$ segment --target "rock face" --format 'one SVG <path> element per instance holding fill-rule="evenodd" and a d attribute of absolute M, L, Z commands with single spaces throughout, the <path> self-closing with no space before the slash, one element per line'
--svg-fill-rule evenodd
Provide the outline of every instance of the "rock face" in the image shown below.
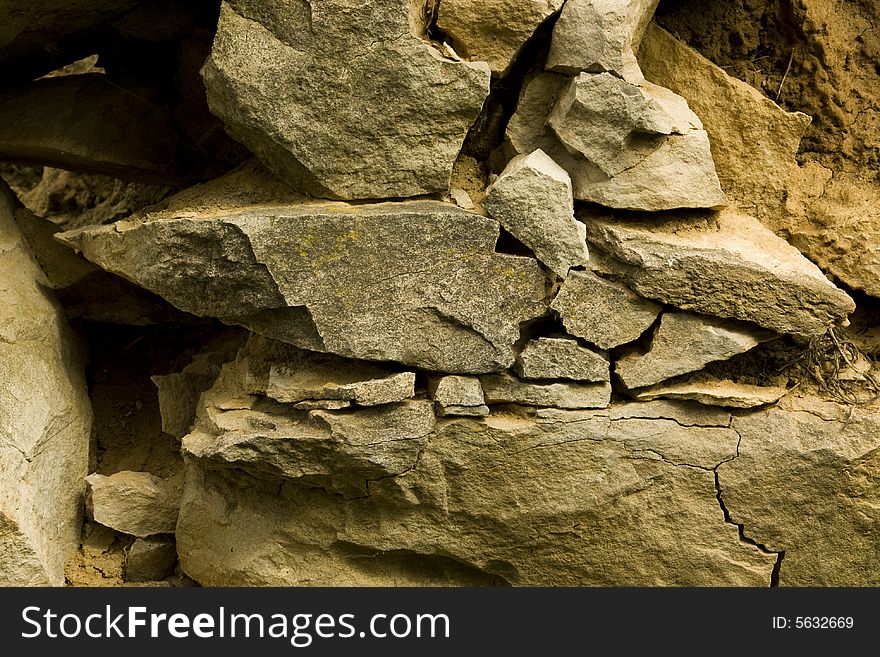
<path fill-rule="evenodd" d="M 749 321 L 778 332 L 809 336 L 820 335 L 830 326 L 844 324 L 856 305 L 849 296 L 829 282 L 819 269 L 783 240 L 775 236 L 755 219 L 733 211 L 725 211 L 707 220 L 677 218 L 660 221 L 653 217 L 621 223 L 597 216 L 580 215 L 588 230 L 588 239 L 620 262 L 619 271 L 634 290 L 644 296 L 700 313 Z"/>
<path fill-rule="evenodd" d="M 144 582 L 161 580 L 171 574 L 177 560 L 176 547 L 173 541 L 166 539 L 136 539 L 127 552 L 125 564 L 125 579 L 129 582 Z"/>
<path fill-rule="evenodd" d="M 508 373 L 481 376 L 480 379 L 487 404 L 516 404 L 530 406 L 542 406 L 566 409 L 582 409 L 605 408 L 610 404 L 611 386 L 605 381 L 594 383 L 558 382 L 542 384 L 521 381 L 516 377 Z"/>
<path fill-rule="evenodd" d="M 651 385 L 676 376 L 699 370 L 709 363 L 726 359 L 749 350 L 765 340 L 775 336 L 772 332 L 758 330 L 753 326 L 721 319 L 681 312 L 668 312 L 663 315 L 646 354 L 634 352 L 620 358 L 615 365 L 615 372 L 627 388 L 637 388 Z"/>
<path fill-rule="evenodd" d="M 171 533 L 175 531 L 179 506 L 181 481 L 174 479 L 164 480 L 145 472 L 122 471 L 109 476 L 94 473 L 86 478 L 89 489 L 89 505 L 96 522 L 121 532 L 143 538 L 153 535 Z"/>
<path fill-rule="evenodd" d="M 450 38 L 457 53 L 473 61 L 484 61 L 488 63 L 493 74 L 503 76 L 525 43 L 542 23 L 562 8 L 566 0 L 444 0 L 439 4 L 437 27 Z"/>
<path fill-rule="evenodd" d="M 293 186 L 316 197 L 353 199 L 406 197 L 446 190 L 454 163 L 471 123 L 476 119 L 488 90 L 490 73 L 485 63 L 470 63 L 449 59 L 426 40 L 422 9 L 407 0 L 369 0 L 354 7 L 344 0 L 332 0 L 313 10 L 309 2 L 273 0 L 237 0 L 223 3 L 213 49 L 203 71 L 211 111 L 222 119 L 231 135 L 249 147 L 267 166 Z"/>
<path fill-rule="evenodd" d="M 485 404 L 484 394 L 479 379 L 474 377 L 452 376 L 447 376 L 429 380 L 429 391 L 441 416 L 467 416 L 484 417 L 489 414 L 489 408 Z"/>
<path fill-rule="evenodd" d="M 568 332 L 584 339 L 602 349 L 609 349 L 638 339 L 654 322 L 660 313 L 661 307 L 635 294 L 623 284 L 602 278 L 591 272 L 573 272 L 551 304 L 551 308 L 558 313 Z"/>
<path fill-rule="evenodd" d="M 516 362 L 516 370 L 520 377 L 527 379 L 553 379 L 560 378 L 578 381 L 610 381 L 609 361 L 600 354 L 581 346 L 576 340 L 561 338 L 539 338 L 528 343 Z"/>
<path fill-rule="evenodd" d="M 0 187 L 0 265 L 3 281 L 0 296 L 0 432 L 0 586 L 63 585 L 65 562 L 78 545 L 89 453 L 92 418 L 81 355 L 61 309 L 50 293 L 43 273 L 28 251 L 27 245 L 14 221 L 15 204 L 7 186 Z"/>
<path fill-rule="evenodd" d="M 661 384 L 636 391 L 635 398 L 641 400 L 653 400 L 661 398 L 680 400 L 692 400 L 704 405 L 737 408 L 753 408 L 775 403 L 787 394 L 788 390 L 783 387 L 750 385 L 726 380 L 718 380 L 696 375 L 693 380 Z"/>
<path fill-rule="evenodd" d="M 572 267 L 586 265 L 589 259 L 583 226 L 575 220 L 571 182 L 569 175 L 542 151 L 538 150 L 528 155 L 514 158 L 487 191 L 483 206 L 491 216 L 499 221 L 507 230 L 535 253 L 536 257 L 560 277 L 565 278 Z"/>
<path fill-rule="evenodd" d="M 179 308 L 200 315 L 224 317 L 260 332 L 305 348 L 364 359 L 393 360 L 431 370 L 467 373 L 497 371 L 513 365 L 512 345 L 519 337 L 519 323 L 540 316 L 545 310 L 545 280 L 535 260 L 494 253 L 499 224 L 487 218 L 439 202 L 406 202 L 370 205 L 301 205 L 249 208 L 230 213 L 137 220 L 65 234 L 60 237 L 95 263 L 159 294 Z M 164 255 L 171 249 L 180 255 L 172 259 Z"/>
<path fill-rule="evenodd" d="M 618 147 L 609 148 L 608 143 L 618 143 L 620 131 L 629 133 L 625 125 L 608 127 L 606 115 L 621 114 L 624 98 L 643 98 L 646 112 L 651 104 L 645 99 L 642 87 L 625 81 L 614 82 L 615 76 L 586 74 L 573 79 L 553 73 L 534 73 L 526 77 L 515 113 L 508 124 L 506 135 L 508 148 L 515 154 L 526 154 L 540 148 L 570 174 L 576 199 L 621 209 L 656 211 L 678 208 L 704 208 L 721 207 L 727 204 L 712 163 L 708 137 L 699 120 L 687 107 L 684 100 L 659 87 L 644 85 L 666 110 L 673 109 L 678 118 L 663 128 L 671 130 L 673 124 L 683 133 L 649 140 L 627 156 L 638 164 L 609 176 L 594 162 L 568 151 L 588 148 L 609 168 L 625 150 Z M 592 143 L 596 134 L 601 135 L 604 146 L 600 148 Z M 604 82 L 607 88 L 599 98 L 594 95 Z M 614 87 L 620 87 L 614 95 L 609 94 Z M 652 120 L 652 131 L 660 126 Z M 558 132 L 551 127 L 555 122 Z"/>

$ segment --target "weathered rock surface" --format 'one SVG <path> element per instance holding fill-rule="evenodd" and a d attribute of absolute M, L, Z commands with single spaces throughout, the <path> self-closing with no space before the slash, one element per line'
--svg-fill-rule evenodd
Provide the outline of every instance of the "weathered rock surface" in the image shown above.
<path fill-rule="evenodd" d="M 717 407 L 686 401 L 660 399 L 651 401 L 617 404 L 609 409 L 611 420 L 636 418 L 651 419 L 670 419 L 684 426 L 725 427 L 729 426 L 732 417 L 730 412 Z"/>
<path fill-rule="evenodd" d="M 519 324 L 544 313 L 545 280 L 535 260 L 494 253 L 499 231 L 497 222 L 440 202 L 416 202 L 368 205 L 316 204 L 248 208 L 225 214 L 149 217 L 64 234 L 59 238 L 79 250 L 91 261 L 160 295 L 179 308 L 198 315 L 215 316 L 246 325 L 253 330 L 310 349 L 370 360 L 392 360 L 431 370 L 466 373 L 497 371 L 513 365 L 513 345 L 519 338 Z"/>
<path fill-rule="evenodd" d="M 766 546 L 769 551 L 784 553 L 779 569 L 779 586 L 878 586 L 880 576 L 876 567 L 880 551 L 874 530 L 879 520 L 877 483 L 880 449 L 880 416 L 876 408 L 866 409 L 844 406 L 811 397 L 786 399 L 780 406 L 734 419 L 732 427 L 742 436 L 737 457 L 718 468 L 721 498 L 733 522 L 742 524 L 745 536 Z"/>
<path fill-rule="evenodd" d="M 537 72 L 526 77 L 515 113 L 511 118 L 506 131 L 507 146 L 511 155 L 526 154 L 541 149 L 570 174 L 575 199 L 621 209 L 656 211 L 678 208 L 717 208 L 726 204 L 711 158 L 708 136 L 694 115 L 688 111 L 691 126 L 681 134 L 658 140 L 657 148 L 648 151 L 637 164 L 610 177 L 598 166 L 579 155 L 573 155 L 550 126 L 550 120 L 559 102 L 566 106 L 565 95 L 573 84 L 576 97 L 577 87 L 598 76 L 585 75 L 575 79 L 552 73 Z M 651 87 L 652 95 L 664 98 L 663 105 L 675 108 L 679 114 L 684 102 L 666 90 Z M 585 129 L 582 121 L 573 122 L 567 133 L 573 141 L 572 135 Z M 605 154 L 604 161 L 611 162 L 619 152 Z M 585 86 L 583 95 L 584 103 L 590 98 Z M 623 83 L 627 89 L 638 89 L 633 85 Z M 582 146 L 589 141 L 585 139 L 575 142 Z M 557 125 L 563 120 L 557 116 Z"/>
<path fill-rule="evenodd" d="M 554 28 L 551 46 L 546 65 L 548 69 L 567 74 L 609 72 L 628 80 L 638 82 L 642 78 L 635 52 L 660 0 L 568 0 Z"/>
<path fill-rule="evenodd" d="M 109 476 L 94 473 L 85 478 L 88 485 L 88 505 L 95 521 L 120 532 L 143 538 L 158 534 L 173 533 L 176 526 L 180 500 L 182 482 L 179 477 L 161 479 L 147 472 L 122 471 Z"/>
<path fill-rule="evenodd" d="M 727 380 L 717 380 L 698 375 L 692 380 L 655 385 L 635 392 L 635 398 L 639 400 L 652 400 L 660 398 L 695 401 L 705 405 L 735 408 L 751 408 L 768 405 L 778 401 L 788 393 L 787 388 L 774 386 L 761 386 L 739 383 Z"/>
<path fill-rule="evenodd" d="M 344 0 L 330 0 L 314 11 L 309 3 L 274 0 L 238 0 L 223 3 L 213 49 L 203 71 L 211 111 L 223 120 L 229 133 L 252 150 L 273 171 L 297 189 L 318 197 L 355 199 L 406 197 L 447 190 L 454 160 L 488 92 L 490 74 L 486 64 L 450 60 L 425 39 L 424 6 L 404 0 L 370 0 L 353 6 Z"/>
<path fill-rule="evenodd" d="M 551 304 L 551 308 L 559 314 L 567 331 L 571 334 L 582 338 L 602 349 L 609 349 L 638 339 L 654 322 L 660 313 L 662 307 L 637 295 L 620 283 L 602 278 L 591 272 L 578 270 L 570 275 Z"/>
<path fill-rule="evenodd" d="M 610 383 L 603 381 L 592 383 L 571 382 L 537 383 L 525 382 L 508 373 L 482 375 L 480 379 L 487 404 L 517 404 L 531 406 L 544 406 L 565 409 L 582 409 L 605 408 L 610 404 L 611 388 Z"/>
<path fill-rule="evenodd" d="M 144 582 L 161 580 L 171 574 L 177 561 L 176 547 L 173 540 L 155 538 L 151 539 L 136 539 L 127 552 L 125 562 L 125 579 L 129 582 Z"/>
<path fill-rule="evenodd" d="M 444 0 L 438 4 L 437 27 L 450 38 L 457 54 L 474 61 L 486 61 L 494 75 L 503 76 L 525 43 L 542 23 L 562 8 L 565 0 Z"/>
<path fill-rule="evenodd" d="M 485 404 L 485 400 L 481 384 L 478 378 L 451 375 L 442 377 L 429 379 L 428 386 L 428 391 L 438 408 L 440 416 L 467 416 L 484 417 L 489 414 L 489 408 Z"/>
<path fill-rule="evenodd" d="M 638 52 L 639 62 L 648 79 L 684 97 L 699 117 L 709 136 L 715 168 L 725 194 L 741 209 L 759 219 L 772 230 L 779 231 L 783 217 L 787 184 L 796 165 L 795 157 L 803 134 L 810 122 L 810 116 L 799 112 L 787 112 L 750 85 L 730 76 L 726 72 L 655 24 L 650 24 L 647 29 Z"/>
<path fill-rule="evenodd" d="M 586 265 L 589 259 L 583 227 L 575 220 L 571 182 L 567 173 L 542 151 L 538 150 L 528 155 L 515 157 L 488 189 L 482 205 L 491 216 L 499 221 L 507 230 L 535 253 L 536 257 L 559 276 L 565 278 L 572 267 Z"/>
<path fill-rule="evenodd" d="M 610 363 L 603 355 L 582 346 L 574 339 L 542 337 L 529 342 L 517 359 L 515 368 L 520 377 L 527 379 L 554 379 L 559 378 L 577 381 L 610 381 Z"/>
<path fill-rule="evenodd" d="M 832 284 L 817 267 L 804 258 L 797 250 L 765 228 L 754 218 L 729 210 L 707 218 L 672 218 L 662 221 L 652 217 L 621 223 L 602 217 L 583 214 L 579 217 L 587 226 L 590 241 L 619 261 L 619 272 L 636 293 L 691 311 L 752 322 L 777 332 L 808 336 L 820 335 L 830 326 L 845 324 L 855 305 L 847 294 Z"/>
<path fill-rule="evenodd" d="M 63 585 L 64 564 L 79 543 L 84 478 L 88 470 L 92 417 L 81 355 L 59 305 L 53 298 L 43 273 L 33 259 L 13 217 L 17 206 L 11 191 L 0 182 L 0 267 L 3 282 L 0 292 L 0 585 L 10 586 Z"/>
<path fill-rule="evenodd" d="M 654 384 L 667 379 L 701 369 L 709 363 L 726 359 L 749 350 L 762 342 L 775 336 L 774 332 L 762 330 L 748 324 L 685 312 L 665 312 L 662 317 L 646 354 L 635 351 L 625 355 L 616 361 L 615 372 L 627 388 L 637 388 Z"/>

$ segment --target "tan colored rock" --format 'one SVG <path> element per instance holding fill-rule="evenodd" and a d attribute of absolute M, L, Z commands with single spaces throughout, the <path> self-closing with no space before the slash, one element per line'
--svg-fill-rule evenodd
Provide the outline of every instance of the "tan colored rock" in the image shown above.
<path fill-rule="evenodd" d="M 542 337 L 527 343 L 523 351 L 517 359 L 515 366 L 517 374 L 524 379 L 568 379 L 576 381 L 610 381 L 610 364 L 606 357 L 582 346 L 575 339 Z"/>
<path fill-rule="evenodd" d="M 435 200 L 367 205 L 317 204 L 253 206 L 224 213 L 161 213 L 103 227 L 70 232 L 59 237 L 92 261 L 160 295 L 179 308 L 198 315 L 219 317 L 303 348 L 367 360 L 391 360 L 426 369 L 454 373 L 478 373 L 502 370 L 514 364 L 513 344 L 520 338 L 519 324 L 545 313 L 545 277 L 534 259 L 494 253 L 500 225 L 493 220 Z"/>
<path fill-rule="evenodd" d="M 880 416 L 876 408 L 865 409 L 826 402 L 814 397 L 788 398 L 778 407 L 735 418 L 732 427 L 742 436 L 737 458 L 720 465 L 718 470 L 721 498 L 733 522 L 741 524 L 746 537 L 763 545 L 772 552 L 783 553 L 779 565 L 778 580 L 779 586 L 878 586 L 880 579 L 876 566 L 880 551 L 873 529 L 880 520 L 876 485 L 880 447 Z"/>
<path fill-rule="evenodd" d="M 721 427 L 729 427 L 732 416 L 730 412 L 714 406 L 707 406 L 696 402 L 661 399 L 651 401 L 639 402 L 630 402 L 623 404 L 615 404 L 609 409 L 611 420 L 636 418 L 649 419 L 670 419 L 684 426 Z"/>
<path fill-rule="evenodd" d="M 605 408 L 610 404 L 611 387 L 609 382 L 582 383 L 578 382 L 561 382 L 542 384 L 525 382 L 508 373 L 482 375 L 480 379 L 487 404 L 517 404 L 531 406 L 546 406 L 567 409 L 580 409 Z"/>
<path fill-rule="evenodd" d="M 176 527 L 182 483 L 179 477 L 161 479 L 147 472 L 122 471 L 109 476 L 94 473 L 87 477 L 88 489 L 87 504 L 95 521 L 120 532 L 143 538 L 158 534 L 174 533 Z"/>
<path fill-rule="evenodd" d="M 41 269 L 34 260 L 13 218 L 17 208 L 12 191 L 0 182 L 0 270 L 3 282 L 0 286 L 0 554 L 0 586 L 58 586 L 64 584 L 64 564 L 79 545 L 82 510 L 81 502 L 85 489 L 84 478 L 88 471 L 92 416 L 84 373 L 84 363 L 73 335 Z"/>
<path fill-rule="evenodd" d="M 489 414 L 489 409 L 486 405 L 482 387 L 479 380 L 475 377 L 468 377 L 451 375 L 438 378 L 430 378 L 428 384 L 428 391 L 438 408 L 441 416 L 467 416 L 484 417 Z"/>
<path fill-rule="evenodd" d="M 487 61 L 494 75 L 501 76 L 507 73 L 511 65 L 523 46 L 541 24 L 562 8 L 565 0 L 444 0 L 438 4 L 437 27 L 450 38 L 455 49 L 458 54 L 473 61 Z"/>
<path fill-rule="evenodd" d="M 787 183 L 796 164 L 795 158 L 803 134 L 810 122 L 810 117 L 800 112 L 787 112 L 750 85 L 730 76 L 726 72 L 652 22 L 647 28 L 638 53 L 642 70 L 650 81 L 667 88 L 684 97 L 699 117 L 709 136 L 716 171 L 725 194 L 742 210 L 756 217 L 772 230 L 778 231 L 783 217 Z"/>
<path fill-rule="evenodd" d="M 427 40 L 424 5 L 404 0 L 371 0 L 352 5 L 345 0 L 329 0 L 313 11 L 309 3 L 290 3 L 283 0 L 236 0 L 222 3 L 218 27 L 211 54 L 202 71 L 211 110 L 234 138 L 249 147 L 267 167 L 295 188 L 316 197 L 353 199 L 406 197 L 447 191 L 454 162 L 472 122 L 476 119 L 489 90 L 490 73 L 486 64 L 452 60 Z"/>
<path fill-rule="evenodd" d="M 626 354 L 616 361 L 614 371 L 627 388 L 637 388 L 651 385 L 670 378 L 699 370 L 709 363 L 724 360 L 749 350 L 766 340 L 773 338 L 776 334 L 744 323 L 685 312 L 665 312 L 646 352 L 634 351 Z"/>
<path fill-rule="evenodd" d="M 638 339 L 654 322 L 660 313 L 662 307 L 637 295 L 620 283 L 602 278 L 591 272 L 579 272 L 570 275 L 551 304 L 551 308 L 559 314 L 567 331 L 573 335 L 580 337 L 602 349 L 609 349 Z"/>
<path fill-rule="evenodd" d="M 174 541 L 167 539 L 139 539 L 135 540 L 126 553 L 125 564 L 125 581 L 130 582 L 145 582 L 162 580 L 173 572 L 177 560 L 176 547 Z"/>
<path fill-rule="evenodd" d="M 536 257 L 560 277 L 565 278 L 572 267 L 585 266 L 589 259 L 583 228 L 575 219 L 571 182 L 567 173 L 542 151 L 538 150 L 530 154 L 514 158 L 487 190 L 483 205 L 489 215 L 498 220 L 510 233 L 533 251 Z"/>
<path fill-rule="evenodd" d="M 635 392 L 635 398 L 639 400 L 652 400 L 660 398 L 695 401 L 705 405 L 736 408 L 752 408 L 772 404 L 778 401 L 788 393 L 787 388 L 772 386 L 760 386 L 738 383 L 726 380 L 708 379 L 704 377 L 698 377 L 693 380 L 655 385 Z"/>
<path fill-rule="evenodd" d="M 610 218 L 583 214 L 579 217 L 587 226 L 589 240 L 618 261 L 618 271 L 636 293 L 694 312 L 752 322 L 777 332 L 808 336 L 820 335 L 830 326 L 848 324 L 847 316 L 856 308 L 852 299 L 828 280 L 820 270 L 786 242 L 772 233 L 753 218 L 728 209 L 710 218 L 668 218 L 662 221 L 653 216 L 621 223 Z"/>

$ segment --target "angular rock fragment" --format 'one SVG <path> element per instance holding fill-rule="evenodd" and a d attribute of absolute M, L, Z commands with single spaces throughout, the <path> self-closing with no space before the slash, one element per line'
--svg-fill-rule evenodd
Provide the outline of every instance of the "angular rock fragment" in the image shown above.
<path fill-rule="evenodd" d="M 611 387 L 609 382 L 584 383 L 578 382 L 562 382 L 543 384 L 524 382 L 509 373 L 482 375 L 480 379 L 487 404 L 516 404 L 532 406 L 543 406 L 567 409 L 578 409 L 605 408 L 610 404 Z"/>
<path fill-rule="evenodd" d="M 518 358 L 515 367 L 517 373 L 523 379 L 567 379 L 577 381 L 610 381 L 609 361 L 601 354 L 581 346 L 576 340 L 565 338 L 550 338 L 542 337 L 528 343 Z"/>
<path fill-rule="evenodd" d="M 609 411 L 612 420 L 636 418 L 651 419 L 671 419 L 683 426 L 726 427 L 730 425 L 731 413 L 718 407 L 708 406 L 689 401 L 658 399 L 652 401 L 624 403 L 612 406 Z"/>
<path fill-rule="evenodd" d="M 519 338 L 519 325 L 544 313 L 545 279 L 536 260 L 494 253 L 500 227 L 495 221 L 441 202 L 418 201 L 370 205 L 308 204 L 273 207 L 252 207 L 229 213 L 183 213 L 145 218 L 62 234 L 60 238 L 94 262 L 162 296 L 176 306 L 193 314 L 221 317 L 304 348 L 368 360 L 390 360 L 431 370 L 467 373 L 499 371 L 513 364 L 513 345 Z"/>
<path fill-rule="evenodd" d="M 0 586 L 58 586 L 64 584 L 64 564 L 79 544 L 85 474 L 88 470 L 92 415 L 84 373 L 84 364 L 75 338 L 48 286 L 45 276 L 30 254 L 28 247 L 13 218 L 17 207 L 11 191 L 0 181 L 0 403 Z"/>
<path fill-rule="evenodd" d="M 684 97 L 699 117 L 709 136 L 715 168 L 725 194 L 742 210 L 756 217 L 772 230 L 777 231 L 782 225 L 787 184 L 794 168 L 801 138 L 810 122 L 810 117 L 800 112 L 787 112 L 750 85 L 730 76 L 726 72 L 652 22 L 648 27 L 638 52 L 639 61 L 647 79 Z"/>
<path fill-rule="evenodd" d="M 762 330 L 750 325 L 712 317 L 682 312 L 667 312 L 663 315 L 646 354 L 635 351 L 625 355 L 616 361 L 615 372 L 627 388 L 637 388 L 651 385 L 670 378 L 698 370 L 712 362 L 724 360 L 746 351 L 775 336 L 773 332 Z"/>
<path fill-rule="evenodd" d="M 642 76 L 634 54 L 660 0 L 568 0 L 554 28 L 551 46 L 546 65 L 549 70 L 571 74 L 583 72 L 609 72 L 625 79 L 638 82 Z"/>
<path fill-rule="evenodd" d="M 726 380 L 707 379 L 703 377 L 698 377 L 694 380 L 655 385 L 635 392 L 635 398 L 639 400 L 649 400 L 664 398 L 695 401 L 705 405 L 735 408 L 752 408 L 775 403 L 789 392 L 785 387 L 771 386 L 761 386 L 738 383 Z"/>
<path fill-rule="evenodd" d="M 528 155 L 515 157 L 487 190 L 483 206 L 490 215 L 501 223 L 507 230 L 535 253 L 536 257 L 563 279 L 567 276 L 570 268 L 587 264 L 589 257 L 582 227 L 574 218 L 572 189 L 569 175 L 542 151 L 538 150 Z"/>
<path fill-rule="evenodd" d="M 483 391 L 479 379 L 474 377 L 454 376 L 446 376 L 429 380 L 428 390 L 442 416 L 469 416 L 484 417 L 489 414 L 489 410 L 485 403 Z"/>
<path fill-rule="evenodd" d="M 578 98 L 578 87 L 583 87 L 580 95 L 584 102 L 595 105 L 597 113 L 602 115 L 602 104 L 595 101 L 607 101 L 611 110 L 612 98 L 589 99 L 589 82 L 601 76 L 583 75 L 573 80 L 559 74 L 538 72 L 526 77 L 516 110 L 507 127 L 506 144 L 511 155 L 525 154 L 541 149 L 570 174 L 575 199 L 621 209 L 656 211 L 678 208 L 718 208 L 727 204 L 712 163 L 708 137 L 695 115 L 687 109 L 684 100 L 659 87 L 644 85 L 654 99 L 662 99 L 660 105 L 673 111 L 676 116 L 687 117 L 687 129 L 678 118 L 674 125 L 683 132 L 654 140 L 653 149 L 640 144 L 640 152 L 635 153 L 636 164 L 609 177 L 597 164 L 568 151 L 586 147 L 597 130 L 604 133 L 603 140 L 610 140 L 609 133 L 584 123 L 584 112 L 577 112 L 568 118 L 566 93 L 570 100 Z M 609 168 L 624 151 L 618 148 L 611 151 L 600 149 L 602 162 Z M 556 110 L 555 124 L 571 143 L 568 148 L 549 124 Z M 640 87 L 621 81 L 622 86 L 635 94 Z M 587 135 L 579 139 L 573 137 L 579 133 Z M 612 125 L 612 134 L 619 129 Z M 563 108 L 555 110 L 559 102 Z"/>
<path fill-rule="evenodd" d="M 785 399 L 778 407 L 734 418 L 732 427 L 742 436 L 737 458 L 718 466 L 720 496 L 733 522 L 741 524 L 746 537 L 781 555 L 778 572 L 779 586 L 878 586 L 880 579 L 876 566 L 880 551 L 874 530 L 880 520 L 880 502 L 876 485 L 880 451 L 880 415 L 876 407 L 865 408 L 842 405 L 811 397 Z"/>
<path fill-rule="evenodd" d="M 609 349 L 638 339 L 655 321 L 661 310 L 660 306 L 637 295 L 620 283 L 602 278 L 589 271 L 576 271 L 570 275 L 551 304 L 551 308 L 559 314 L 567 331 L 571 334 L 582 338 L 602 349 Z"/>
<path fill-rule="evenodd" d="M 504 76 L 525 43 L 542 23 L 562 8 L 565 0 L 444 0 L 440 3 L 436 26 L 450 38 L 457 53 L 473 61 L 487 61 L 494 75 Z"/>
<path fill-rule="evenodd" d="M 238 0 L 223 3 L 212 53 L 202 70 L 211 111 L 223 120 L 229 134 L 247 146 L 275 173 L 299 190 L 318 197 L 351 199 L 404 197 L 447 191 L 452 168 L 471 123 L 475 120 L 488 92 L 490 73 L 486 64 L 451 60 L 426 40 L 423 5 L 403 0 L 371 0 L 353 5 L 345 0 L 330 0 L 313 10 L 309 2 L 285 2 L 281 0 Z"/>
<path fill-rule="evenodd" d="M 587 225 L 589 240 L 618 261 L 616 268 L 631 288 L 641 295 L 688 310 L 715 316 L 749 321 L 777 332 L 808 336 L 820 335 L 830 326 L 847 324 L 847 316 L 856 308 L 852 299 L 829 281 L 817 267 L 803 257 L 796 249 L 761 225 L 758 220 L 728 209 L 709 218 L 669 218 L 661 222 L 655 217 L 619 222 L 606 217 L 581 215 L 580 219 Z"/>
<path fill-rule="evenodd" d="M 177 560 L 176 547 L 173 540 L 156 538 L 150 539 L 139 539 L 135 540 L 126 553 L 125 566 L 125 580 L 129 582 L 140 582 L 159 581 L 172 574 Z"/>
<path fill-rule="evenodd" d="M 147 472 L 122 471 L 109 476 L 94 473 L 85 478 L 88 485 L 88 505 L 95 521 L 120 532 L 143 538 L 158 534 L 174 533 L 177 521 L 182 483 L 179 477 L 161 479 Z"/>

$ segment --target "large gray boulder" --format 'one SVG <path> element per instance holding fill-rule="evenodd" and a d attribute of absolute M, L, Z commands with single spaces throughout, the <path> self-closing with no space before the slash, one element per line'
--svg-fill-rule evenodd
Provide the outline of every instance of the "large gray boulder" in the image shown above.
<path fill-rule="evenodd" d="M 408 197 L 447 190 L 453 166 L 467 132 L 480 111 L 489 90 L 490 73 L 487 65 L 451 59 L 426 38 L 423 5 L 405 0 L 367 0 L 354 4 L 345 0 L 328 0 L 313 8 L 309 2 L 274 0 L 237 0 L 223 3 L 212 52 L 202 71 L 211 111 L 223 121 L 229 134 L 250 148 L 268 167 L 294 187 L 317 197 L 351 199 Z"/>

